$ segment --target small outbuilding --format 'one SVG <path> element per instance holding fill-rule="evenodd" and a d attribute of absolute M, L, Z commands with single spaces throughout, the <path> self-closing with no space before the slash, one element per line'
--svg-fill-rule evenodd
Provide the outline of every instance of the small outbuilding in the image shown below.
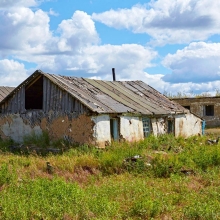
<path fill-rule="evenodd" d="M 44 131 L 48 132 L 52 139 L 66 139 L 74 143 L 94 145 L 103 147 L 111 143 L 112 140 L 118 141 L 122 140 L 131 141 L 138 141 L 151 134 L 158 135 L 168 133 L 172 133 L 176 136 L 182 136 L 187 137 L 194 135 L 202 134 L 202 119 L 193 114 L 187 109 L 175 102 L 170 100 L 166 97 L 142 81 L 106 81 L 72 77 L 50 74 L 37 70 L 29 77 L 5 97 L 0 103 L 0 135 L 2 139 L 11 138 L 17 142 L 22 142 L 24 136 L 32 134 L 40 134 Z"/>
<path fill-rule="evenodd" d="M 210 128 L 215 127 L 220 127 L 220 97 L 218 96 L 215 96 L 211 97 L 199 97 L 181 98 L 177 98 L 171 99 L 174 101 L 178 103 L 184 107 L 188 109 L 193 113 L 204 119 L 206 123 L 206 127 Z"/>

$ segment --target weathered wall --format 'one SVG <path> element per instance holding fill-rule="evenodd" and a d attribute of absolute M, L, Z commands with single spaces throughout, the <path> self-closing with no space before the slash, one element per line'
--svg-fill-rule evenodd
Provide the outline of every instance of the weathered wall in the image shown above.
<path fill-rule="evenodd" d="M 194 115 L 189 113 L 189 114 L 180 115 L 176 115 L 175 118 L 175 136 L 179 136 L 188 137 L 195 135 L 202 135 L 202 120 Z"/>
<path fill-rule="evenodd" d="M 96 116 L 93 116 L 92 119 L 93 123 L 94 121 L 93 134 L 93 135 L 95 142 L 94 144 L 100 147 L 104 147 L 110 144 L 111 142 L 110 124 L 110 119 L 109 115 L 100 115 Z"/>
<path fill-rule="evenodd" d="M 156 136 L 161 135 L 167 133 L 167 125 L 166 118 L 152 118 L 151 121 L 152 127 L 152 131 L 155 137 Z"/>
<path fill-rule="evenodd" d="M 124 116 L 120 116 L 120 138 L 124 139 L 128 141 L 136 141 L 140 140 L 144 138 L 143 129 L 143 124 L 141 118 L 139 117 Z"/>
<path fill-rule="evenodd" d="M 181 105 L 184 106 L 190 106 L 190 111 L 195 114 L 205 119 L 207 128 L 208 127 L 219 127 L 220 125 L 220 97 L 201 97 L 197 98 L 188 98 L 172 99 Z M 214 116 L 204 116 L 204 110 L 203 110 L 205 105 L 214 105 Z"/>
<path fill-rule="evenodd" d="M 24 123 L 24 121 L 20 116 L 19 114 L 14 114 L 12 115 L 11 115 L 3 117 L 0 118 L 0 125 L 1 129 L 0 130 L 0 134 L 1 138 L 5 139 L 6 138 L 10 138 L 17 142 L 21 142 L 23 141 L 23 137 L 29 134 L 33 133 L 37 135 L 42 134 L 42 130 L 40 126 L 39 125 L 31 126 L 27 123 Z"/>
<path fill-rule="evenodd" d="M 57 139 L 64 138 L 76 143 L 83 144 L 83 143 L 94 144 L 94 140 L 93 133 L 94 122 L 92 121 L 90 116 L 82 115 L 77 115 L 79 116 L 68 114 L 70 115 L 60 115 L 55 112 L 51 112 L 48 114 L 44 114 L 41 112 L 30 112 L 27 114 L 17 114 L 1 115 L 0 120 L 0 124 L 1 128 L 0 130 L 0 134 L 2 138 L 11 138 L 17 142 L 22 142 L 24 136 L 34 133 L 35 134 L 39 134 L 43 131 L 47 131 L 52 139 Z"/>

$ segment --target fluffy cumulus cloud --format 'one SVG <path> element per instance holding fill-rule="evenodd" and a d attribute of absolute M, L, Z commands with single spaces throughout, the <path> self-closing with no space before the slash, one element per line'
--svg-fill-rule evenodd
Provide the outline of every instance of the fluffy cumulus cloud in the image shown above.
<path fill-rule="evenodd" d="M 0 56 L 5 56 L 13 54 L 17 55 L 20 53 L 35 53 L 41 51 L 44 44 L 51 36 L 49 29 L 49 18 L 47 14 L 41 10 L 38 10 L 34 12 L 29 8 L 21 7 L 14 8 L 5 10 L 0 10 L 0 21 L 1 19 L 0 27 L 0 46 L 1 50 L 0 52 Z"/>
<path fill-rule="evenodd" d="M 23 7 L 27 7 L 36 6 L 38 4 L 39 0 L 15 0 L 17 1 L 13 0 L 0 0 L 0 9 L 5 8 L 10 8 L 22 6 Z"/>
<path fill-rule="evenodd" d="M 190 82 L 199 83 L 211 81 L 220 80 L 220 43 L 213 43 L 195 42 L 181 50 L 179 50 L 174 54 L 168 54 L 164 59 L 163 63 L 167 68 L 171 69 L 172 73 L 164 76 L 163 80 L 168 82 L 175 83 Z"/>
<path fill-rule="evenodd" d="M 112 10 L 97 14 L 95 12 L 92 16 L 93 19 L 114 28 L 124 28 L 129 29 L 136 33 L 147 33 L 152 37 L 152 41 L 157 44 L 174 43 L 188 43 L 194 40 L 204 40 L 213 34 L 220 34 L 219 24 L 220 26 L 220 16 L 219 12 L 220 8 L 220 0 L 213 0 L 211 4 L 209 0 L 199 0 L 201 1 L 193 0 L 158 0 L 156 1 L 152 1 L 148 4 L 144 5 L 138 5 L 134 6 L 130 9 L 124 9 Z"/>
<path fill-rule="evenodd" d="M 50 15 L 57 15 L 55 11 L 46 12 L 40 9 L 31 9 L 40 2 L 36 0 L 19 0 L 15 1 L 7 0 L 0 0 L 0 79 L 1 85 L 16 85 L 26 78 L 29 74 L 30 70 L 26 70 L 23 61 L 35 64 L 37 69 L 41 69 L 46 72 L 62 74 L 97 78 L 100 79 L 111 80 L 111 69 L 115 67 L 117 80 L 135 80 L 140 79 L 144 81 L 162 92 L 172 92 L 183 91 L 187 93 L 194 92 L 209 91 L 213 91 L 219 87 L 220 66 L 220 44 L 214 44 L 201 42 L 191 43 L 185 48 L 174 53 L 166 56 L 163 61 L 163 65 L 171 70 L 171 74 L 164 75 L 158 74 L 151 75 L 146 72 L 148 67 L 152 67 L 155 58 L 158 58 L 158 53 L 150 47 L 136 44 L 124 44 L 120 45 L 102 44 L 96 29 L 94 20 L 100 21 L 111 27 L 131 29 L 135 33 L 148 33 L 159 43 L 168 42 L 172 43 L 177 42 L 187 42 L 192 39 L 202 39 L 206 38 L 211 34 L 219 33 L 220 29 L 216 28 L 220 21 L 218 11 L 220 2 L 213 0 L 211 5 L 207 0 L 194 1 L 190 0 L 181 1 L 179 0 L 164 0 L 152 1 L 149 5 L 135 6 L 130 9 L 113 10 L 99 14 L 89 15 L 82 11 L 75 11 L 70 19 L 62 20 L 58 26 L 57 30 L 50 30 Z"/>
<path fill-rule="evenodd" d="M 0 60 L 0 78 L 1 86 L 16 86 L 28 77 L 27 71 L 25 69 L 24 64 L 18 62 L 13 60 L 3 59 L 4 60 Z"/>

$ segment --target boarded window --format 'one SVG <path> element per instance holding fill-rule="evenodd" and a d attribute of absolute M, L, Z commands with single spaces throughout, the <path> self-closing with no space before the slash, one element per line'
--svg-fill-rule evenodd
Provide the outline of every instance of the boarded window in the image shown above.
<path fill-rule="evenodd" d="M 114 118 L 110 119 L 110 126 L 111 138 L 116 141 L 119 140 L 119 129 L 118 129 L 119 127 L 118 118 Z"/>
<path fill-rule="evenodd" d="M 31 83 L 26 86 L 25 89 L 25 108 L 26 110 L 35 109 L 42 109 L 43 107 L 43 78 L 41 75 L 40 77 Z"/>
<path fill-rule="evenodd" d="M 214 105 L 207 105 L 205 106 L 204 107 L 204 116 L 214 116 Z"/>
<path fill-rule="evenodd" d="M 144 118 L 142 119 L 143 125 L 143 127 L 144 137 L 148 137 L 149 136 L 151 132 L 151 128 L 150 119 L 148 118 Z"/>

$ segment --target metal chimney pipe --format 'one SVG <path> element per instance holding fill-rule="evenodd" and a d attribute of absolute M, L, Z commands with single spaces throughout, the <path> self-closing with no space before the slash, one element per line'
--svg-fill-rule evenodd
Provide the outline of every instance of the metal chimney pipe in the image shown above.
<path fill-rule="evenodd" d="M 116 81 L 115 70 L 115 68 L 112 68 L 112 71 L 113 81 Z"/>

